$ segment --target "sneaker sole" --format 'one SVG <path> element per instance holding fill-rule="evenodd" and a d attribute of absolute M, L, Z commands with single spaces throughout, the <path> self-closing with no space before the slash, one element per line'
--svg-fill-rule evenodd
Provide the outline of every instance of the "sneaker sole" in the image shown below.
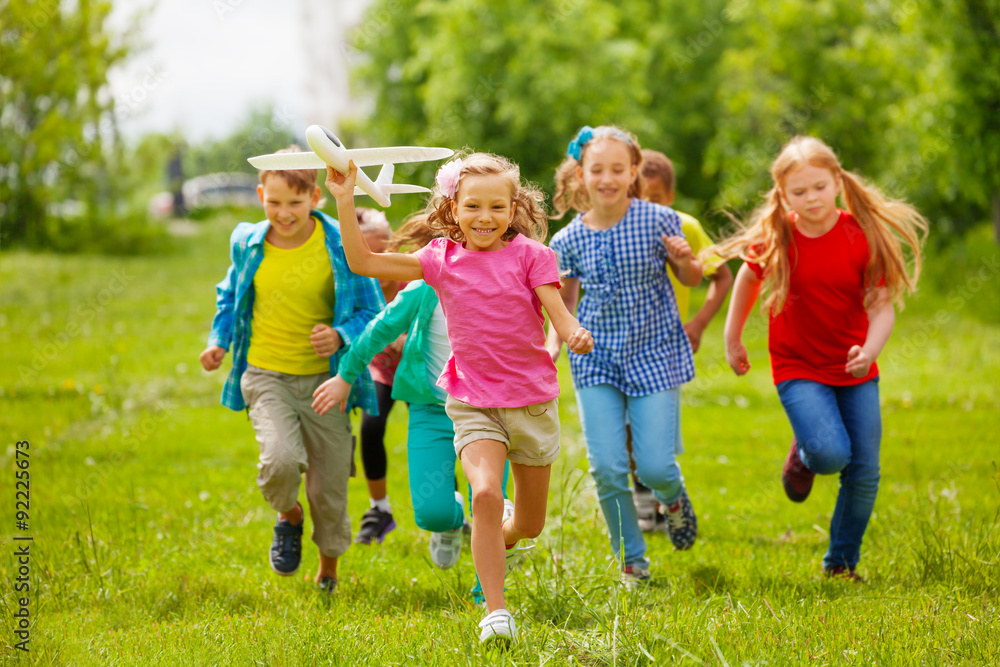
<path fill-rule="evenodd" d="M 535 548 L 538 544 L 527 544 L 529 545 L 518 546 L 513 548 L 506 552 L 505 565 L 505 575 L 509 575 L 520 567 L 523 561 L 525 554 Z"/>
<path fill-rule="evenodd" d="M 506 650 L 510 648 L 513 643 L 512 637 L 505 635 L 495 634 L 480 641 L 482 645 L 487 648 L 492 648 L 502 650 Z"/>
<path fill-rule="evenodd" d="M 270 567 L 274 573 L 280 576 L 292 576 L 297 573 L 300 568 L 301 563 L 293 570 L 288 572 L 284 572 L 277 569 L 274 565 L 271 559 L 269 551 L 268 558 L 268 563 Z"/>

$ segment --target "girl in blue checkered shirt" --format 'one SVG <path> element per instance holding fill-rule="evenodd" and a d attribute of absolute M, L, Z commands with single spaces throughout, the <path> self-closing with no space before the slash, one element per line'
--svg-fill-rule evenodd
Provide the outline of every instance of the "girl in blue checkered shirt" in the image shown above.
<path fill-rule="evenodd" d="M 571 313 L 579 305 L 578 320 L 593 334 L 595 347 L 589 355 L 568 354 L 592 473 L 609 531 L 611 548 L 622 565 L 622 579 L 627 585 L 650 578 L 646 548 L 629 487 L 629 456 L 626 447 L 626 424 L 631 426 L 636 474 L 666 509 L 668 531 L 676 549 L 689 549 L 695 539 L 698 525 L 675 457 L 681 450 L 679 386 L 694 378 L 693 353 L 681 321 L 668 275 L 668 266 L 684 285 L 695 286 L 702 278 L 702 268 L 682 234 L 680 217 L 672 209 L 642 200 L 641 149 L 633 135 L 612 126 L 583 127 L 569 146 L 568 155 L 557 171 L 554 204 L 559 218 L 571 208 L 578 212 L 574 219 L 553 237 L 550 246 L 557 254 L 563 287 L 560 292 Z M 555 330 L 549 330 L 548 349 L 555 360 L 563 344 Z"/>

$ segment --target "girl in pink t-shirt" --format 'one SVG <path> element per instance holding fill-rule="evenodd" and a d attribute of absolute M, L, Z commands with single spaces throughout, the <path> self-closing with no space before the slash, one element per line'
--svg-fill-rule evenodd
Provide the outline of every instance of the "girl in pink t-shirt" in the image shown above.
<path fill-rule="evenodd" d="M 819 139 L 799 136 L 785 146 L 770 169 L 774 186 L 748 228 L 702 254 L 728 258 L 739 256 L 746 261 L 736 278 L 725 326 L 726 359 L 738 376 L 751 369 L 741 338 L 744 325 L 762 287 L 769 293 L 764 303 L 769 312 L 769 345 L 774 383 L 795 435 L 781 475 L 787 497 L 802 503 L 810 493 L 815 474 L 840 474 L 840 488 L 830 527 L 830 546 L 822 562 L 825 574 L 861 581 L 856 571 L 862 539 L 872 513 L 880 478 L 879 455 L 881 436 L 877 359 L 896 321 L 893 303 L 915 285 L 920 266 L 920 233 L 928 228 L 923 216 L 906 203 L 890 200 L 841 166 L 833 151 Z M 911 247 L 916 265 L 911 278 L 902 245 Z M 836 198 L 842 192 L 847 211 L 838 209 Z"/>
<path fill-rule="evenodd" d="M 428 225 L 446 234 L 414 254 L 372 253 L 357 227 L 353 198 L 357 168 L 351 163 L 348 176 L 329 168 L 326 184 L 336 199 L 345 251 L 351 270 L 361 275 L 398 280 L 424 280 L 438 291 L 453 352 L 437 384 L 448 392 L 446 409 L 455 426 L 455 447 L 472 490 L 473 529 L 471 549 L 489 612 L 480 624 L 480 641 L 513 641 L 517 629 L 504 601 L 505 569 L 530 545 L 517 543 L 538 537 L 544 525 L 551 464 L 559 454 L 558 390 L 555 367 L 545 347 L 543 310 L 572 351 L 583 355 L 593 348 L 592 337 L 567 310 L 558 292 L 559 279 L 555 255 L 541 243 L 548 231 L 541 193 L 523 186 L 518 167 L 504 157 L 479 153 L 450 161 L 438 171 L 435 188 L 427 208 Z M 321 415 L 337 403 L 326 382 L 316 390 L 314 407 Z M 504 500 L 501 487 L 506 459 L 510 461 L 516 492 L 514 503 Z"/>

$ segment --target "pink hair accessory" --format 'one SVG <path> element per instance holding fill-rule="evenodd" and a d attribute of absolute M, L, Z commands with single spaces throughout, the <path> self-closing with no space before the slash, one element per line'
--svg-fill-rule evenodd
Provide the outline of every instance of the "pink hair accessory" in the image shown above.
<path fill-rule="evenodd" d="M 457 192 L 462 169 L 464 164 L 461 158 L 450 161 L 438 170 L 435 180 L 441 192 L 450 199 L 454 199 Z"/>
<path fill-rule="evenodd" d="M 368 209 L 362 213 L 362 218 L 366 224 L 389 224 L 386 214 L 382 211 L 375 209 Z"/>

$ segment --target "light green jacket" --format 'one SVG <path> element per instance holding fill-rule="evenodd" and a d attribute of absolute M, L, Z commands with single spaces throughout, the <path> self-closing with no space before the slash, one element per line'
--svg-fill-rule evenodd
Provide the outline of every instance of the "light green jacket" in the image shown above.
<path fill-rule="evenodd" d="M 393 381 L 392 396 L 394 400 L 423 405 L 443 405 L 446 397 L 444 390 L 436 386 L 436 376 L 427 368 L 430 342 L 427 333 L 433 313 L 439 301 L 434 289 L 420 280 L 409 283 L 386 308 L 370 321 L 364 330 L 353 342 L 339 363 L 338 373 L 347 383 L 352 383 L 360 376 L 371 359 L 405 331 L 407 336 L 401 359 Z"/>

